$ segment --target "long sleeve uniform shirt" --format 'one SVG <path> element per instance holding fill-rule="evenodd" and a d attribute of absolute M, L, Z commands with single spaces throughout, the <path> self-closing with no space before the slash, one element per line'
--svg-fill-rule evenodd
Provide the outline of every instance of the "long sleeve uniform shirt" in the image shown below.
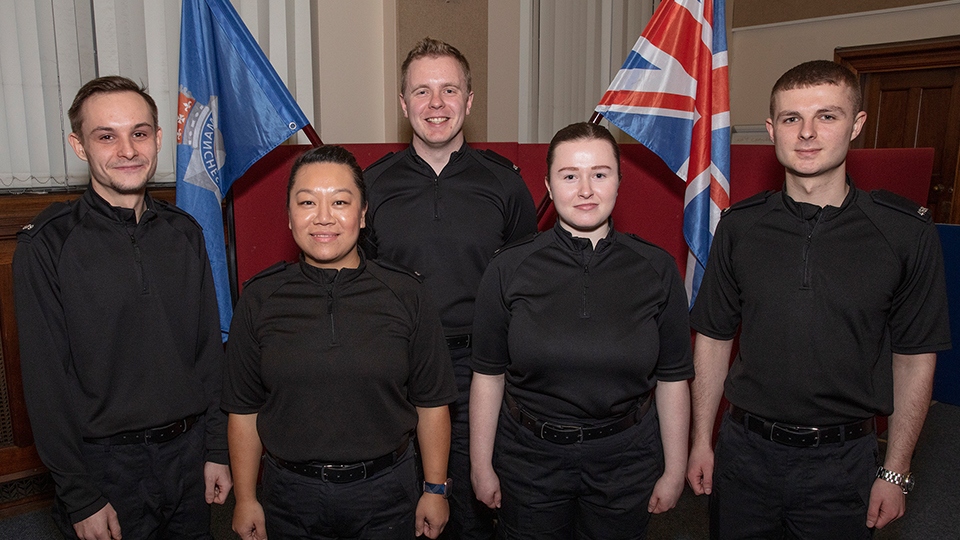
<path fill-rule="evenodd" d="M 219 410 L 223 353 L 213 281 L 200 226 L 187 214 L 164 202 L 146 198 L 147 208 L 138 223 L 132 210 L 112 207 L 90 188 L 72 203 L 52 205 L 20 232 L 13 262 L 16 306 L 24 390 L 38 452 L 57 484 L 57 493 L 75 523 L 93 514 L 108 502 L 86 470 L 81 452 L 82 438 L 103 438 L 123 432 L 158 427 L 191 415 L 206 413 L 207 460 L 227 464 L 225 415 Z"/>

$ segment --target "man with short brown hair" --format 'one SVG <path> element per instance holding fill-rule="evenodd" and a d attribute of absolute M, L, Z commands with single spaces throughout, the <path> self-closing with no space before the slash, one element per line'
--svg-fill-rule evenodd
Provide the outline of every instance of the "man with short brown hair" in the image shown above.
<path fill-rule="evenodd" d="M 209 502 L 223 503 L 232 485 L 227 459 L 225 415 L 219 409 L 223 349 L 212 276 L 200 227 L 184 211 L 149 196 L 145 186 L 155 173 L 162 136 L 155 103 L 145 90 L 129 79 L 113 76 L 92 80 L 81 88 L 69 112 L 73 130 L 68 139 L 77 156 L 89 164 L 90 186 L 79 200 L 51 205 L 20 231 L 13 266 L 25 398 L 40 457 L 50 470 L 57 485 L 53 516 L 64 537 L 91 540 L 166 538 L 211 539 Z"/>
<path fill-rule="evenodd" d="M 450 521 L 444 533 L 444 538 L 493 538 L 493 514 L 475 498 L 470 482 L 468 413 L 467 408 L 472 373 L 470 362 L 474 298 L 484 269 L 497 249 L 536 231 L 536 213 L 532 198 L 513 163 L 490 151 L 479 151 L 466 144 L 462 129 L 473 102 L 469 63 L 455 47 L 436 39 L 424 38 L 411 50 L 402 66 L 400 105 L 413 130 L 412 143 L 405 151 L 387 155 L 364 172 L 370 202 L 367 215 L 367 253 L 394 261 L 423 274 L 428 289 L 438 304 L 457 379 L 459 399 L 451 406 L 452 440 L 449 470 L 453 480 Z"/>
<path fill-rule="evenodd" d="M 866 120 L 855 75 L 829 61 L 811 61 L 789 70 L 774 86 L 767 129 L 786 174 L 782 193 L 765 192 L 726 209 L 718 225 L 702 285 L 690 321 L 696 331 L 692 445 L 686 477 L 696 494 L 710 493 L 711 530 L 715 538 L 871 538 L 873 528 L 881 528 L 904 514 L 905 496 L 913 486 L 909 463 L 929 405 L 937 351 L 950 347 L 943 262 L 937 232 L 927 209 L 886 191 L 859 191 L 845 172 L 846 154 Z M 889 435 L 883 464 L 879 467 L 874 416 L 889 415 Z M 729 400 L 714 454 L 710 438 L 722 394 Z M 738 328 L 741 348 L 731 367 L 728 362 Z"/>

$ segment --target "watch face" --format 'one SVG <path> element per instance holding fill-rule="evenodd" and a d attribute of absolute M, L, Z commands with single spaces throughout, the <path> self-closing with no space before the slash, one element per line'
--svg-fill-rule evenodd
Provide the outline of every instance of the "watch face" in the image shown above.
<path fill-rule="evenodd" d="M 453 481 L 451 478 L 447 478 L 444 484 L 445 489 L 444 492 L 444 498 L 448 498 L 452 495 L 453 485 Z"/>
<path fill-rule="evenodd" d="M 904 492 L 909 492 L 913 490 L 915 482 L 914 477 L 912 473 L 908 473 L 904 478 L 901 486 Z"/>

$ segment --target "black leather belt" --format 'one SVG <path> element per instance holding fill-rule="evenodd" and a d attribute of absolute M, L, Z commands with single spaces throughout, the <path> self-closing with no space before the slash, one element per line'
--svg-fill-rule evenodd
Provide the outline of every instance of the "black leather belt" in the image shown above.
<path fill-rule="evenodd" d="M 325 482 L 341 484 L 348 483 L 368 478 L 385 469 L 394 465 L 406 451 L 410 440 L 406 437 L 404 442 L 394 451 L 386 455 L 367 461 L 349 464 L 326 464 L 311 462 L 290 462 L 271 455 L 278 465 L 293 472 L 307 477 L 320 479 Z"/>
<path fill-rule="evenodd" d="M 199 419 L 201 415 L 193 415 L 177 421 L 165 426 L 161 427 L 137 431 L 124 432 L 113 436 L 101 438 L 83 438 L 84 442 L 103 445 L 120 445 L 140 443 L 153 444 L 171 441 L 189 430 Z"/>
<path fill-rule="evenodd" d="M 468 348 L 471 346 L 472 336 L 471 334 L 463 334 L 461 335 L 446 336 L 446 340 L 448 349 L 453 350 Z"/>
<path fill-rule="evenodd" d="M 523 426 L 531 431 L 540 438 L 558 444 L 569 444 L 598 439 L 619 433 L 639 423 L 650 408 L 652 400 L 649 393 L 639 405 L 625 416 L 616 421 L 602 426 L 589 428 L 578 426 L 557 424 L 540 420 L 523 410 L 509 394 L 505 392 L 504 397 L 510 415 Z"/>
<path fill-rule="evenodd" d="M 731 406 L 730 410 L 731 418 L 738 423 L 744 425 L 746 429 L 758 434 L 765 439 L 785 445 L 796 447 L 816 447 L 822 444 L 842 443 L 849 440 L 854 440 L 873 433 L 875 429 L 875 423 L 873 418 L 844 425 L 823 427 L 799 426 L 770 421 L 747 412 L 737 406 Z"/>

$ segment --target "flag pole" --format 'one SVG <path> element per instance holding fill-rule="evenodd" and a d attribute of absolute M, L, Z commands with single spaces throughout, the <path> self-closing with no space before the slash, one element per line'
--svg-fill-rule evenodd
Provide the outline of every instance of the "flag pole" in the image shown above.
<path fill-rule="evenodd" d="M 311 124 L 307 124 L 303 127 L 303 131 L 309 140 L 313 147 L 318 147 L 323 145 L 323 143 L 319 136 L 314 129 Z"/>
<path fill-rule="evenodd" d="M 538 204 L 536 214 L 538 224 L 550 207 L 551 201 L 549 197 L 549 193 L 545 193 Z M 594 124 L 599 124 L 604 118 L 601 113 L 594 111 L 588 122 Z"/>
<path fill-rule="evenodd" d="M 239 296 L 239 291 L 238 274 L 236 252 L 236 237 L 234 213 L 232 190 L 228 190 L 225 205 L 226 218 L 227 240 L 228 247 L 227 252 L 227 257 L 228 273 L 232 304 L 236 304 Z M 318 147 L 323 145 L 322 141 L 311 124 L 307 123 L 302 129 L 313 147 Z"/>

